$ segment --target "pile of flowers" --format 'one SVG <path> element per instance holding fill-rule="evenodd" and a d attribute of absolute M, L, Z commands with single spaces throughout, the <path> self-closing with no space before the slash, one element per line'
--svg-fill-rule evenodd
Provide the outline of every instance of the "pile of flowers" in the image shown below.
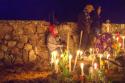
<path fill-rule="evenodd" d="M 112 40 L 112 35 L 108 33 L 102 33 L 104 34 L 100 34 L 96 35 L 95 40 L 95 48 L 98 48 L 100 53 L 101 52 L 107 51 L 112 52 L 112 47 L 113 41 L 112 43 L 113 38 Z"/>

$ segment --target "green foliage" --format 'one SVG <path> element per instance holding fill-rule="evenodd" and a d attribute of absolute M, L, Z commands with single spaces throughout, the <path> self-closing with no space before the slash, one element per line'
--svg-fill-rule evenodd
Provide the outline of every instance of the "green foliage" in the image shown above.
<path fill-rule="evenodd" d="M 68 69 L 68 52 L 67 51 L 65 52 L 61 55 L 60 63 L 59 61 L 59 66 L 63 76 L 65 77 L 69 77 L 70 75 L 70 73 Z"/>
<path fill-rule="evenodd" d="M 105 79 L 105 71 L 100 69 L 99 71 L 98 69 L 98 76 L 101 81 L 104 81 Z"/>
<path fill-rule="evenodd" d="M 70 77 L 70 73 L 68 69 L 66 68 L 65 68 L 62 73 L 64 77 Z"/>

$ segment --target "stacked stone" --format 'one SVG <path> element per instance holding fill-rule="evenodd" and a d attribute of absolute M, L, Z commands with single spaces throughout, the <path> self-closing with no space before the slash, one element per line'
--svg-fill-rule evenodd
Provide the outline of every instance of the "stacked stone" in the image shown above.
<path fill-rule="evenodd" d="M 15 63 L 24 63 L 33 62 L 37 60 L 39 58 L 43 60 L 43 61 L 48 59 L 48 54 L 47 49 L 45 43 L 45 33 L 48 28 L 49 23 L 44 21 L 1 21 L 0 24 L 0 59 L 4 59 L 4 60 L 7 64 L 12 63 L 10 64 Z"/>
<path fill-rule="evenodd" d="M 45 21 L 10 21 L 2 21 L 4 20 L 0 21 L 0 61 L 4 61 L 4 63 L 9 64 L 16 64 L 20 63 L 20 64 L 32 62 L 36 62 L 46 66 L 48 62 L 49 65 L 49 55 L 48 50 L 46 46 L 45 40 L 46 38 L 46 34 L 48 30 L 49 26 L 49 23 Z M 67 35 L 69 32 L 69 48 L 70 52 L 74 55 L 78 47 L 79 40 L 78 42 L 77 28 L 76 29 L 77 25 L 75 23 L 69 22 L 67 23 L 63 23 L 59 25 L 57 25 L 59 32 L 60 36 L 67 42 Z"/>
<path fill-rule="evenodd" d="M 107 28 L 109 28 L 109 32 L 108 30 L 109 33 L 113 33 L 120 32 L 122 34 L 124 34 L 125 32 L 125 24 L 114 24 L 112 23 L 107 25 L 107 23 L 103 23 L 102 26 L 102 33 L 108 32 L 107 31 Z"/>
<path fill-rule="evenodd" d="M 0 22 L 0 55 L 1 57 L 0 58 L 3 59 L 3 57 L 7 59 L 7 60 L 10 59 L 11 59 L 12 54 L 11 55 L 12 50 L 11 50 L 14 46 L 15 48 L 15 46 L 17 42 L 14 40 L 10 38 L 12 38 L 12 34 L 11 36 L 13 29 L 13 27 L 9 26 L 8 22 L 4 23 L 6 22 Z M 16 56 L 15 55 L 15 57 L 16 57 Z M 12 61 L 13 60 L 11 60 L 11 61 Z"/>

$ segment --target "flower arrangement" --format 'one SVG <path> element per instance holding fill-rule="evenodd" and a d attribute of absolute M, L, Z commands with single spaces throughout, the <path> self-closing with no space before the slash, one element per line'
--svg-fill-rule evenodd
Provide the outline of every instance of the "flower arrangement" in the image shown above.
<path fill-rule="evenodd" d="M 103 52 L 106 51 L 106 50 L 111 52 L 112 50 L 112 35 L 108 33 L 102 33 L 104 34 L 100 34 L 96 35 L 96 37 L 95 48 L 98 48 L 99 50 L 99 52 Z"/>

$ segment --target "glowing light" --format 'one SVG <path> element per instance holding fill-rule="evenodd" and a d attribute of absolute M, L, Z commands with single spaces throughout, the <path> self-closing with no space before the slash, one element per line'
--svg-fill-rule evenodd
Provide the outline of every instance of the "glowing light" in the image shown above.
<path fill-rule="evenodd" d="M 71 72 L 71 65 L 72 55 L 69 55 L 69 72 Z"/>
<path fill-rule="evenodd" d="M 80 63 L 81 72 L 81 76 L 84 76 L 84 63 Z"/>
<path fill-rule="evenodd" d="M 50 62 L 52 66 L 52 63 L 54 63 L 56 59 L 57 53 L 57 51 L 53 51 L 51 54 L 51 62 Z"/>
<path fill-rule="evenodd" d="M 77 53 L 77 55 L 82 55 L 84 53 L 80 50 L 78 50 Z"/>
<path fill-rule="evenodd" d="M 110 55 L 109 53 L 107 56 L 107 59 L 109 59 Z"/>
<path fill-rule="evenodd" d="M 59 59 L 56 59 L 55 62 L 55 70 L 57 74 L 58 72 L 58 67 Z"/>
<path fill-rule="evenodd" d="M 94 63 L 94 69 L 97 69 L 98 68 L 98 64 L 96 63 Z"/>

